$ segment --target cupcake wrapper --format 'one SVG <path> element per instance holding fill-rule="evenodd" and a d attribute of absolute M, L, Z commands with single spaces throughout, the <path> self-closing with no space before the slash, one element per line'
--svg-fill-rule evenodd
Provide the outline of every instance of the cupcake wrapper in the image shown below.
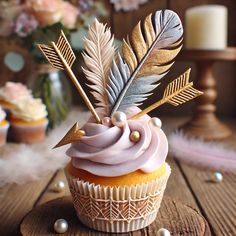
<path fill-rule="evenodd" d="M 43 124 L 31 126 L 27 126 L 21 125 L 11 124 L 11 132 L 10 130 L 11 135 L 11 139 L 12 139 L 17 142 L 23 143 L 27 143 L 29 144 L 39 142 L 43 140 L 44 140 L 45 136 L 46 129 L 48 124 L 48 122 L 46 122 Z"/>
<path fill-rule="evenodd" d="M 166 173 L 158 179 L 148 183 L 121 187 L 112 187 L 92 184 L 71 176 L 66 172 L 67 179 L 72 196 L 76 212 L 80 221 L 91 228 L 101 231 L 119 233 L 137 230 L 145 227 L 152 223 L 155 219 L 160 206 L 166 185 L 171 172 L 169 165 L 166 163 Z"/>

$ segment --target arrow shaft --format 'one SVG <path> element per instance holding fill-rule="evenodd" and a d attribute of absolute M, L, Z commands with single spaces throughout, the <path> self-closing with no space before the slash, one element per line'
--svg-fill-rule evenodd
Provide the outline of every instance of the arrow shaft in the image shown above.
<path fill-rule="evenodd" d="M 54 42 L 52 42 L 52 45 L 59 57 L 63 64 L 65 69 L 73 83 L 77 89 L 87 106 L 93 115 L 97 122 L 97 123 L 101 123 L 101 120 L 94 108 L 89 99 L 84 91 L 82 87 L 78 81 L 70 67 L 59 50 Z"/>
<path fill-rule="evenodd" d="M 165 99 L 161 99 L 161 100 L 153 104 L 140 112 L 130 118 L 133 119 L 138 119 L 144 115 L 150 112 L 160 106 L 164 104 L 166 101 Z"/>

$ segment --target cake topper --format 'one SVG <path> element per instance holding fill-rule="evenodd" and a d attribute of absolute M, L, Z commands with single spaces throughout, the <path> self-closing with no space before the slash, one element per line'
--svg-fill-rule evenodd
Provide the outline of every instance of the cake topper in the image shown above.
<path fill-rule="evenodd" d="M 153 104 L 137 114 L 130 119 L 137 119 L 146 114 L 157 108 L 165 103 L 168 103 L 174 106 L 177 106 L 182 104 L 190 100 L 194 99 L 194 98 L 203 94 L 204 93 L 194 88 L 193 87 L 193 82 L 189 82 L 189 78 L 191 69 L 188 69 L 186 72 L 176 79 L 170 83 L 169 83 L 164 92 L 163 98 L 159 101 Z"/>
<path fill-rule="evenodd" d="M 86 68 L 82 68 L 90 84 L 89 85 L 92 94 L 96 100 L 96 107 L 99 114 L 95 110 L 84 91 L 77 80 L 71 69 L 75 56 L 63 32 L 61 34 L 57 43 L 52 42 L 51 46 L 43 45 L 38 45 L 49 62 L 55 67 L 59 69 L 65 69 L 77 88 L 94 117 L 97 123 L 101 123 L 101 119 L 108 117 L 112 118 L 117 112 L 125 112 L 127 108 L 134 106 L 138 106 L 152 94 L 151 92 L 159 85 L 159 81 L 167 74 L 182 46 L 183 36 L 183 30 L 181 22 L 177 14 L 169 10 L 162 10 L 148 15 L 143 22 L 139 22 L 134 28 L 129 38 L 123 41 L 122 51 L 122 55 L 116 50 L 113 44 L 114 39 L 109 28 L 95 20 L 93 24 L 89 29 L 88 35 L 85 39 L 85 50 L 82 54 L 85 62 Z M 169 103 L 176 106 L 188 101 L 202 94 L 203 93 L 193 88 L 193 83 L 189 81 L 190 69 L 178 78 L 169 84 L 165 90 L 163 98 L 159 101 L 130 118 L 135 119 L 139 118 L 152 110 L 165 103 Z M 79 129 L 77 123 L 56 146 L 57 147 L 79 140 L 85 133 Z M 135 137 L 136 142 L 139 139 Z"/>
<path fill-rule="evenodd" d="M 140 22 L 136 25 L 131 33 L 130 37 L 123 41 L 123 51 L 124 59 L 119 58 L 118 62 L 113 64 L 110 78 L 108 86 L 108 90 L 111 106 L 111 114 L 117 110 L 121 110 L 128 106 L 138 105 L 150 95 L 152 90 L 157 87 L 152 85 L 157 82 L 162 78 L 163 78 L 173 64 L 174 59 L 180 50 L 182 46 L 183 30 L 181 22 L 177 14 L 168 10 L 163 11 L 158 11 L 146 17 L 143 23 Z M 122 78 L 122 82 L 118 80 Z"/>
<path fill-rule="evenodd" d="M 84 61 L 87 68 L 88 69 L 82 68 L 89 82 L 93 83 L 88 86 L 92 89 L 91 93 L 97 101 L 96 106 L 102 110 L 105 115 L 108 115 L 109 111 L 108 95 L 106 90 L 108 82 L 108 76 L 110 72 L 111 65 L 115 55 L 115 47 L 113 46 L 114 42 L 114 36 L 111 35 L 111 31 L 104 25 L 100 23 L 95 19 L 94 23 L 89 29 L 87 38 L 85 38 L 84 42 L 84 46 L 85 50 L 82 54 L 84 59 Z"/>
<path fill-rule="evenodd" d="M 89 109 L 94 116 L 97 122 L 100 123 L 101 121 L 98 115 L 86 94 L 78 81 L 75 76 L 71 68 L 76 58 L 76 57 L 63 31 L 61 31 L 61 34 L 59 38 L 57 43 L 53 42 L 49 45 L 38 44 L 38 46 L 50 64 L 54 67 L 61 70 L 66 70 L 70 78 L 79 92 L 86 104 Z"/>

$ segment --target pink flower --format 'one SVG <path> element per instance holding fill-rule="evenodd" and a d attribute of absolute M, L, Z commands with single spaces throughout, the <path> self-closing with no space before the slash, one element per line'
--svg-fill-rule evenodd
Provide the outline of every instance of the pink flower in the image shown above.
<path fill-rule="evenodd" d="M 64 26 L 70 29 L 71 29 L 75 28 L 77 19 L 79 12 L 79 10 L 74 6 L 68 2 L 64 1 L 62 3 L 62 19 L 61 21 Z"/>
<path fill-rule="evenodd" d="M 40 25 L 44 27 L 45 26 L 51 25 L 55 23 L 60 22 L 62 15 L 61 6 L 62 8 L 62 1 L 60 0 L 26 0 L 26 3 L 28 7 L 28 10 L 36 17 L 40 24 Z"/>
<path fill-rule="evenodd" d="M 1 25 L 0 30 L 0 36 L 8 36 L 13 33 L 13 26 L 15 18 L 17 17 L 20 12 L 24 9 L 24 5 L 22 4 L 18 1 L 9 0 L 9 1 L 0 2 L 0 21 Z"/>
<path fill-rule="evenodd" d="M 37 27 L 38 26 L 38 22 L 34 16 L 26 13 L 27 12 L 22 12 L 16 19 L 14 27 L 14 31 L 17 35 L 21 37 L 25 37 L 32 33 Z"/>

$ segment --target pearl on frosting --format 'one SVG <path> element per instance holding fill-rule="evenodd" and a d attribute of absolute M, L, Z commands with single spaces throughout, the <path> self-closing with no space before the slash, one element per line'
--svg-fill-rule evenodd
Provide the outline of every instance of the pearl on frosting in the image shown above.
<path fill-rule="evenodd" d="M 140 133 L 137 131 L 132 131 L 130 135 L 130 140 L 134 142 L 138 142 L 140 139 Z"/>
<path fill-rule="evenodd" d="M 126 124 L 127 120 L 126 114 L 124 112 L 118 111 L 114 113 L 111 118 L 111 121 L 113 125 L 121 128 L 122 127 Z"/>
<path fill-rule="evenodd" d="M 102 124 L 109 127 L 111 126 L 111 118 L 109 117 L 103 117 L 102 120 Z"/>
<path fill-rule="evenodd" d="M 156 117 L 154 117 L 150 119 L 149 123 L 156 127 L 161 128 L 162 127 L 162 123 L 160 119 Z"/>

